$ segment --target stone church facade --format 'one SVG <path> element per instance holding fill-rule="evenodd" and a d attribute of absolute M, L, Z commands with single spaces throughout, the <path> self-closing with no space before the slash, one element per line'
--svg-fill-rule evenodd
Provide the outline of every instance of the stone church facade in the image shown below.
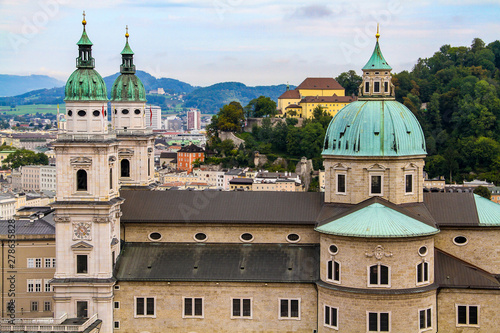
<path fill-rule="evenodd" d="M 326 193 L 153 191 L 153 136 L 144 124 L 145 89 L 135 74 L 132 51 L 127 41 L 122 54 L 121 74 L 113 84 L 111 110 L 107 110 L 107 91 L 102 79 L 95 69 L 84 19 L 84 30 L 78 45 L 77 69 L 68 80 L 66 87 L 67 129 L 54 144 L 57 158 L 56 251 L 58 265 L 53 281 L 56 318 L 66 313 L 69 318 L 95 318 L 102 332 L 457 332 L 499 332 L 500 288 L 500 205 L 469 193 L 423 193 L 422 176 L 426 152 L 423 132 L 414 115 L 394 98 L 390 67 L 382 55 L 378 39 L 372 56 L 363 69 L 363 82 L 358 100 L 344 107 L 332 121 L 327 131 L 323 152 L 326 180 Z M 108 127 L 108 111 L 112 122 Z"/>

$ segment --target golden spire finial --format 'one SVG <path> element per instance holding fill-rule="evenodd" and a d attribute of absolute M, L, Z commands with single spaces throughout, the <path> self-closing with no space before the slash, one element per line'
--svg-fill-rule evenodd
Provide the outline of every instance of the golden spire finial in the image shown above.
<path fill-rule="evenodd" d="M 126 25 L 126 32 L 125 36 L 128 40 L 129 35 L 128 30 L 128 25 Z"/>
<path fill-rule="evenodd" d="M 85 11 L 83 11 L 83 18 L 82 22 L 83 26 L 85 26 L 87 22 L 86 23 L 85 16 Z"/>
<path fill-rule="evenodd" d="M 379 36 L 380 38 L 379 29 L 379 23 L 377 23 L 377 32 L 375 36 L 377 40 L 378 43 Z"/>

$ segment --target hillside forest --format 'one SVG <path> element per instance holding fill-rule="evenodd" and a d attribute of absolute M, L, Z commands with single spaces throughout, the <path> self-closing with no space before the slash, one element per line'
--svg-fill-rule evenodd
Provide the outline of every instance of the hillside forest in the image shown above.
<path fill-rule="evenodd" d="M 500 41 L 495 41 L 486 45 L 481 39 L 475 38 L 470 46 L 456 46 L 444 45 L 430 58 L 419 59 L 412 70 L 393 74 L 393 82 L 396 88 L 396 99 L 410 109 L 419 120 L 425 134 L 428 154 L 425 169 L 431 177 L 444 176 L 448 182 L 459 182 L 476 178 L 500 184 Z M 253 151 L 268 155 L 271 170 L 293 170 L 296 162 L 303 156 L 312 159 L 315 169 L 322 168 L 321 152 L 326 129 L 331 119 L 321 108 L 316 108 L 313 119 L 305 120 L 300 127 L 296 127 L 296 119 L 287 119 L 283 122 L 271 122 L 273 114 L 262 112 L 260 108 L 269 106 L 266 97 L 262 96 L 251 101 L 244 107 L 235 102 L 223 106 L 213 118 L 208 130 L 210 138 L 209 148 L 218 153 L 218 157 L 209 158 L 208 163 L 221 163 L 226 166 L 253 166 Z M 361 82 L 361 78 L 352 70 L 339 75 L 336 80 L 346 88 L 346 94 L 357 93 L 357 88 Z M 245 146 L 233 147 L 232 142 L 220 141 L 217 136 L 217 130 L 230 130 L 236 132 L 238 136 L 245 140 Z M 265 117 L 261 126 L 254 127 L 251 132 L 242 133 L 245 116 L 259 115 Z"/>

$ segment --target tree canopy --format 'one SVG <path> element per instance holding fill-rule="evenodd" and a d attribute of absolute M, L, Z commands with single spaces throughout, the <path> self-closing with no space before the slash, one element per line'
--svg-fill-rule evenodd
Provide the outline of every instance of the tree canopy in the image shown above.
<path fill-rule="evenodd" d="M 19 149 L 14 152 L 10 154 L 3 160 L 2 165 L 3 168 L 18 168 L 22 166 L 29 165 L 48 165 L 49 159 L 48 161 L 48 156 L 43 153 L 36 153 L 30 150 L 24 149 Z"/>

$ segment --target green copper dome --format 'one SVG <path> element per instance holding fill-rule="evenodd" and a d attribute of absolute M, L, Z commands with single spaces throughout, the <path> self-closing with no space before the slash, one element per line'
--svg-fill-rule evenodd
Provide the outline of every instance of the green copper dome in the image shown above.
<path fill-rule="evenodd" d="M 364 156 L 395 156 L 422 155 L 426 154 L 425 138 L 421 126 L 411 111 L 402 104 L 394 100 L 361 100 L 350 103 L 337 113 L 330 123 L 326 133 L 323 155 Z"/>
<path fill-rule="evenodd" d="M 68 80 L 65 87 L 65 101 L 107 101 L 107 91 L 106 86 L 101 76 L 94 68 L 95 63 L 92 54 L 92 44 L 87 35 L 85 28 L 86 23 L 84 14 L 84 18 L 82 22 L 83 26 L 83 30 L 82 35 L 77 44 L 79 49 L 79 55 L 76 60 L 77 68 L 71 75 Z"/>
<path fill-rule="evenodd" d="M 121 74 L 115 81 L 112 87 L 111 98 L 112 101 L 137 101 L 146 102 L 146 92 L 143 84 L 137 76 L 133 74 Z"/>
<path fill-rule="evenodd" d="M 379 45 L 378 40 L 377 40 L 374 51 L 373 52 L 371 57 L 364 67 L 363 66 L 363 70 L 371 70 L 369 69 L 378 70 L 392 70 L 392 69 L 387 62 L 383 56 Z"/>
<path fill-rule="evenodd" d="M 95 69 L 83 68 L 79 68 L 72 73 L 65 86 L 65 101 L 107 101 L 107 93 L 106 86 L 103 79 Z"/>
<path fill-rule="evenodd" d="M 120 67 L 120 71 L 121 75 L 116 79 L 112 87 L 111 97 L 112 101 L 135 102 L 146 102 L 146 94 L 144 86 L 140 79 L 134 74 L 136 73 L 135 66 L 133 62 L 133 56 L 134 54 L 128 42 L 129 35 L 127 26 L 125 35 L 126 41 L 125 47 L 121 53 L 122 57 L 122 63 Z"/>

